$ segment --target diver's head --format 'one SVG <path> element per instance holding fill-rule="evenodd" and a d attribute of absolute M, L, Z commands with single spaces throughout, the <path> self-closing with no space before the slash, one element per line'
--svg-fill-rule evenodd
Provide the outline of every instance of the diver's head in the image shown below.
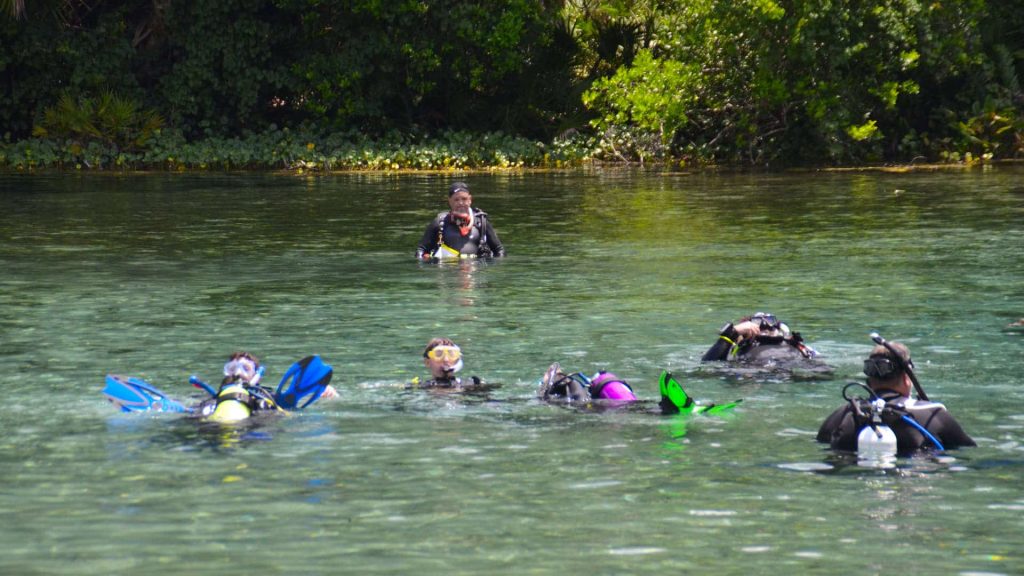
<path fill-rule="evenodd" d="M 231 354 L 227 362 L 224 366 L 224 379 L 221 385 L 235 382 L 239 382 L 249 385 L 257 385 L 261 379 L 260 364 L 258 358 L 248 352 L 239 351 Z"/>
<path fill-rule="evenodd" d="M 749 320 L 758 326 L 760 335 L 767 336 L 779 336 L 788 337 L 790 333 L 788 326 L 778 320 L 774 313 L 756 312 L 755 314 L 742 320 Z"/>
<path fill-rule="evenodd" d="M 427 345 L 423 352 L 424 364 L 430 372 L 432 377 L 436 379 L 449 380 L 463 367 L 461 350 L 453 341 L 447 338 L 433 338 Z"/>
<path fill-rule="evenodd" d="M 450 187 L 448 193 L 448 203 L 452 213 L 458 215 L 469 215 L 471 211 L 472 199 L 468 186 L 463 182 L 455 182 Z"/>
<path fill-rule="evenodd" d="M 909 396 L 911 385 L 907 369 L 913 370 L 913 365 L 908 347 L 898 342 L 887 342 L 897 354 L 885 346 L 877 345 L 871 352 L 868 358 L 864 360 L 863 372 L 867 377 L 867 383 L 873 389 L 891 389 Z"/>

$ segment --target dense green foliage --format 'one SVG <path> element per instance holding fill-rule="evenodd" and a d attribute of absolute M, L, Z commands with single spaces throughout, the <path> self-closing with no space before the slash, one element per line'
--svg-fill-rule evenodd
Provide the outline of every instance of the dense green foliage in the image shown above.
<path fill-rule="evenodd" d="M 970 0 L 924 3 L 917 0 L 565 0 L 558 2 L 539 0 L 220 0 L 216 2 L 120 0 L 92 3 L 52 0 L 0 1 L 0 166 L 38 166 L 427 168 L 570 164 L 590 158 L 765 164 L 1014 158 L 1024 156 L 1024 3 L 1008 0 Z"/>
<path fill-rule="evenodd" d="M 537 167 L 558 168 L 578 165 L 592 154 L 595 145 L 590 139 L 579 135 L 544 143 L 498 133 L 443 132 L 429 138 L 413 138 L 394 131 L 371 139 L 355 132 L 330 132 L 269 128 L 257 134 L 249 134 L 243 137 L 209 137 L 189 142 L 177 131 L 156 131 L 144 149 L 122 148 L 114 144 L 93 139 L 65 139 L 36 138 L 0 144 L 0 165 L 23 169 L 50 167 L 82 169 L 89 168 L 156 168 L 172 170 L 213 169 L 361 170 L 452 170 Z"/>

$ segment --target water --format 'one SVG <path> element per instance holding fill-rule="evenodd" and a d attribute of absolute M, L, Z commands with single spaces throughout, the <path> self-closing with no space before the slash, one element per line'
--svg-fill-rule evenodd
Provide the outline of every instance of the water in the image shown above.
<path fill-rule="evenodd" d="M 1024 316 L 1024 168 L 906 174 L 865 173 L 765 175 L 605 172 L 467 175 L 477 205 L 488 211 L 511 255 L 503 261 L 424 265 L 410 259 L 428 219 L 442 209 L 449 177 L 433 175 L 276 176 L 272 175 L 4 176 L 0 181 L 0 502 L 3 574 L 283 574 L 676 573 L 680 572 L 861 574 L 908 570 L 914 573 L 1015 574 L 1023 572 L 1024 332 L 1006 325 Z M 842 382 L 857 377 L 872 331 L 909 344 L 928 395 L 946 403 L 981 446 L 935 459 L 903 460 L 892 470 L 861 469 L 813 442 L 819 422 L 839 404 Z M 182 399 L 198 398 L 190 373 L 214 382 L 228 353 L 251 349 L 267 363 L 270 383 L 306 353 L 319 353 L 332 365 L 343 400 L 319 403 L 303 414 L 236 430 L 208 430 L 173 415 L 118 415 L 99 393 L 106 372 L 138 375 Z M 837 370 L 832 380 L 753 379 L 698 369 L 698 359 L 725 322 L 760 309 L 774 312 L 803 334 Z M 571 370 L 612 369 L 653 402 L 661 369 L 672 369 L 690 393 L 703 401 L 745 400 L 732 419 L 658 417 L 649 409 L 596 413 L 540 404 L 531 398 L 542 372 L 555 359 Z M 463 396 L 404 390 L 402 383 L 425 374 L 420 356 L 427 339 L 449 335 L 465 349 L 467 372 L 502 385 L 490 394 Z"/>

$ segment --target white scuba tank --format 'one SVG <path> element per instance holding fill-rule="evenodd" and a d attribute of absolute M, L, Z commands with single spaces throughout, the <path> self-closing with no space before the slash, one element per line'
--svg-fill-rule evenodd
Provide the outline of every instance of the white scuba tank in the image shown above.
<path fill-rule="evenodd" d="M 878 424 L 873 428 L 870 426 L 865 426 L 859 434 L 857 442 L 858 454 L 863 457 L 868 457 L 895 456 L 897 453 L 897 439 L 895 433 L 887 426 L 883 424 Z"/>
<path fill-rule="evenodd" d="M 859 466 L 875 468 L 891 468 L 895 466 L 897 451 L 897 439 L 893 430 L 882 422 L 881 414 L 885 406 L 885 401 L 877 397 L 871 403 L 871 409 L 872 423 L 863 427 L 859 433 L 857 441 L 858 461 Z"/>

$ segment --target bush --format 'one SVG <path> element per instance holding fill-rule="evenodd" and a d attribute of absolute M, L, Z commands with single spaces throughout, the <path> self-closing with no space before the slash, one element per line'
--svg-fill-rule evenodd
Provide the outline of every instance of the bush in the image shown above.
<path fill-rule="evenodd" d="M 28 170 L 45 168 L 194 170 L 277 169 L 300 171 L 365 170 L 452 170 L 563 167 L 580 165 L 594 157 L 596 142 L 576 132 L 547 144 L 498 132 L 477 135 L 466 132 L 446 132 L 432 138 L 393 132 L 373 142 L 354 132 L 323 134 L 309 128 L 294 129 L 272 127 L 266 131 L 237 138 L 210 138 L 188 142 L 180 130 L 154 130 L 142 149 L 123 148 L 115 142 L 97 139 L 84 143 L 77 139 L 37 138 L 19 142 L 0 144 L 0 167 Z"/>

